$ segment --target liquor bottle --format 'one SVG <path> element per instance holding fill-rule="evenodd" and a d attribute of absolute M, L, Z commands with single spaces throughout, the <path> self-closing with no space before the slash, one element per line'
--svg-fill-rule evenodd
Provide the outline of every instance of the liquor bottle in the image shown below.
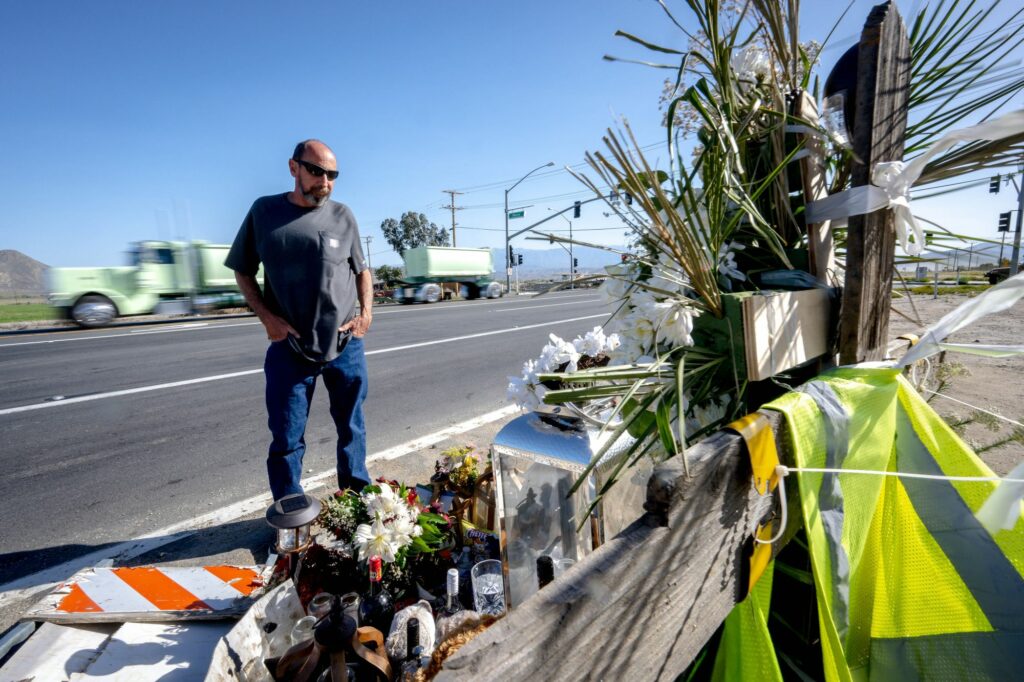
<path fill-rule="evenodd" d="M 401 667 L 400 678 L 403 682 L 409 680 L 413 680 L 416 672 L 420 666 L 420 655 L 423 650 L 419 643 L 419 621 L 416 617 L 407 619 L 406 634 L 406 656 Z"/>
<path fill-rule="evenodd" d="M 440 611 L 441 617 L 449 617 L 463 610 L 459 595 L 459 587 L 460 583 L 459 570 L 452 568 L 447 571 L 446 588 L 446 596 Z"/>
<path fill-rule="evenodd" d="M 458 586 L 459 592 L 459 598 L 464 608 L 472 608 L 473 602 L 471 572 L 473 565 L 473 560 L 470 547 L 464 546 L 461 554 L 456 564 L 459 580 Z"/>
<path fill-rule="evenodd" d="M 542 589 L 554 580 L 554 561 L 550 555 L 541 555 L 536 559 L 538 589 Z"/>
<path fill-rule="evenodd" d="M 389 633 L 391 624 L 395 611 L 391 595 L 382 587 L 382 560 L 378 555 L 369 558 L 369 593 L 360 601 L 359 610 L 359 625 L 367 625 L 378 629 L 386 638 Z"/>

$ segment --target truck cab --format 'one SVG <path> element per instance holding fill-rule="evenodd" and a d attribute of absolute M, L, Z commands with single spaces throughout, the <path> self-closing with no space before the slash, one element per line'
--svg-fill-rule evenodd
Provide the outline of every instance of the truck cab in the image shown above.
<path fill-rule="evenodd" d="M 82 327 L 99 327 L 108 324 L 119 316 L 159 313 L 182 313 L 244 303 L 232 271 L 222 264 L 230 247 L 199 241 L 189 242 L 148 240 L 133 243 L 127 252 L 128 265 L 119 267 L 69 268 L 51 268 L 47 273 L 50 304 Z"/>

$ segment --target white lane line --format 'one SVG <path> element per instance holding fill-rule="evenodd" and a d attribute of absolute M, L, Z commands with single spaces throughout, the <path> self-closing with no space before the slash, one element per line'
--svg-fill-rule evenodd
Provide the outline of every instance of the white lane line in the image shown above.
<path fill-rule="evenodd" d="M 153 330 L 141 329 L 118 333 L 106 333 L 87 336 L 80 336 L 9 343 L 0 343 L 0 348 L 33 345 L 137 336 L 203 329 L 216 329 L 260 325 L 259 321 L 237 323 L 213 324 L 206 322 L 185 323 L 168 326 Z M 397 310 L 382 310 L 374 313 L 375 317 L 383 315 L 433 311 L 472 310 L 471 306 L 449 306 L 407 307 Z M 510 300 L 473 303 L 473 307 L 514 303 Z M 540 305 L 514 308 L 508 310 L 520 310 L 545 307 L 553 305 L 568 305 L 578 301 L 568 303 Z M 559 298 L 571 298 L 587 300 L 586 293 L 568 296 L 559 296 Z M 53 332 L 63 334 L 69 332 Z"/>
<path fill-rule="evenodd" d="M 86 336 L 81 336 L 0 344 L 0 348 L 31 345 L 60 343 L 65 342 L 105 339 L 111 338 L 126 337 L 187 331 L 194 331 L 200 329 L 217 329 L 233 327 L 251 326 L 261 324 L 259 321 L 229 324 L 211 325 L 207 323 L 198 323 L 194 325 L 176 325 L 171 328 L 164 328 L 153 330 L 134 330 L 127 332 Z"/>
<path fill-rule="evenodd" d="M 0 609 L 49 590 L 81 569 L 105 563 L 122 563 L 160 547 L 190 536 L 202 529 L 227 523 L 263 511 L 270 505 L 272 497 L 268 492 L 143 535 L 135 539 L 79 557 L 28 576 L 0 585 Z M 410 441 L 369 455 L 366 461 L 390 460 L 419 451 L 433 444 L 515 414 L 519 409 L 514 406 L 506 406 Z M 311 491 L 324 481 L 336 476 L 336 470 L 332 469 L 302 479 L 304 490 Z"/>
<path fill-rule="evenodd" d="M 459 310 L 464 311 L 471 310 L 477 307 L 520 303 L 511 299 L 503 299 L 499 300 L 470 302 L 459 305 L 410 304 L 395 310 L 382 310 L 374 312 L 374 317 L 387 314 L 404 314 L 418 312 L 435 312 Z M 557 295 L 550 298 L 562 298 L 584 299 L 589 294 L 575 294 L 565 296 Z M 543 306 L 526 306 L 518 309 L 530 309 Z"/>
<path fill-rule="evenodd" d="M 552 325 L 603 317 L 607 317 L 607 313 L 571 318 L 550 322 L 519 326 L 506 329 L 483 332 L 455 337 L 411 344 L 367 352 L 366 356 L 409 349 L 476 338 L 542 327 L 552 326 Z"/>
<path fill-rule="evenodd" d="M 501 309 L 494 312 L 504 312 L 522 310 L 531 310 L 541 308 L 571 305 L 576 305 L 578 301 L 572 301 L 574 302 L 547 304 L 543 305 L 529 306 Z M 600 300 L 596 297 L 589 299 L 582 299 L 586 301 L 593 300 Z"/>
<path fill-rule="evenodd" d="M 32 404 L 0 410 L 0 416 L 5 415 L 84 402 L 136 394 L 214 381 L 244 376 L 262 372 L 262 368 L 192 379 L 134 388 L 63 399 L 64 400 Z"/>
<path fill-rule="evenodd" d="M 191 329 L 211 326 L 208 322 L 193 322 L 191 323 L 186 323 L 171 325 L 163 328 L 164 330 Z M 141 329 L 129 331 L 130 334 L 143 334 L 147 333 L 147 330 Z"/>
<path fill-rule="evenodd" d="M 0 409 L 0 416 L 85 402 L 198 384 L 262 373 L 262 368 L 253 369 L 192 379 L 81 396 L 8 408 Z M 606 312 L 600 314 L 513 327 L 504 329 L 446 338 L 376 350 L 365 352 L 368 356 L 417 348 L 537 328 L 601 317 L 606 317 Z"/>

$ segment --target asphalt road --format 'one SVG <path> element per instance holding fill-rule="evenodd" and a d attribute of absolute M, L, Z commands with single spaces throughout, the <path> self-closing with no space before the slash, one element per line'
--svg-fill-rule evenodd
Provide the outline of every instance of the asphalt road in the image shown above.
<path fill-rule="evenodd" d="M 225 321 L 0 337 L 0 581 L 0 585 L 65 561 L 266 492 L 265 455 L 269 437 L 264 416 L 262 363 L 267 343 L 262 327 L 252 317 Z M 611 311 L 590 291 L 484 301 L 378 308 L 366 344 L 371 384 L 366 406 L 368 450 L 371 454 L 505 406 L 505 376 L 517 373 L 523 361 L 537 355 L 551 332 L 569 339 L 601 323 Z M 315 397 L 307 432 L 306 472 L 333 471 L 335 438 L 322 383 Z"/>

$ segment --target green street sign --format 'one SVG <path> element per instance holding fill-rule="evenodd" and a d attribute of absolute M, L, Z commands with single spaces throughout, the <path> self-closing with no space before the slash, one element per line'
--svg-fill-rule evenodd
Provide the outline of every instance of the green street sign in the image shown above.
<path fill-rule="evenodd" d="M 510 219 L 523 218 L 525 211 L 523 210 L 518 210 L 514 211 L 510 211 L 508 214 L 508 218 Z"/>

